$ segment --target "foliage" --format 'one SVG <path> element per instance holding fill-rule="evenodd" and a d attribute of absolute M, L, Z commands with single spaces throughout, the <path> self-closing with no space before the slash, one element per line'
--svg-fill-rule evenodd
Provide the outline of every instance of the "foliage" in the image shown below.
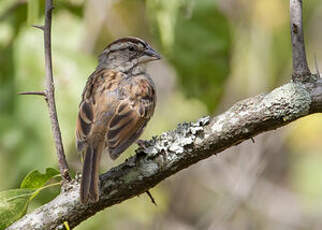
<path fill-rule="evenodd" d="M 227 18 L 218 8 L 217 2 L 212 0 L 201 0 L 197 1 L 191 0 L 171 1 L 149 0 L 147 3 L 147 8 L 151 19 L 159 30 L 158 36 L 166 54 L 169 60 L 174 66 L 178 74 L 180 85 L 187 96 L 197 98 L 206 104 L 210 112 L 214 110 L 223 92 L 223 86 L 228 76 L 230 66 L 229 64 L 231 48 L 231 39 L 230 26 Z"/>
<path fill-rule="evenodd" d="M 11 189 L 13 190 L 9 190 L 0 192 L 0 229 L 2 230 L 18 219 L 20 219 L 27 211 L 28 205 L 35 190 L 36 189 Z"/>
<path fill-rule="evenodd" d="M 28 174 L 26 176 L 23 180 L 20 187 L 22 189 L 26 188 L 35 189 L 43 187 L 50 179 L 59 174 L 59 172 L 55 169 L 51 168 L 47 168 L 45 173 L 43 174 L 41 173 L 37 170 L 32 171 Z"/>
<path fill-rule="evenodd" d="M 13 189 L 5 191 L 0 192 L 0 230 L 2 230 L 18 219 L 20 219 L 27 211 L 29 204 L 33 198 L 35 198 L 40 191 L 49 186 L 45 186 L 46 183 L 55 176 L 60 173 L 56 170 L 51 168 L 47 168 L 45 173 L 43 174 L 36 170 L 33 171 L 26 175 L 26 176 L 23 180 L 19 189 Z"/>

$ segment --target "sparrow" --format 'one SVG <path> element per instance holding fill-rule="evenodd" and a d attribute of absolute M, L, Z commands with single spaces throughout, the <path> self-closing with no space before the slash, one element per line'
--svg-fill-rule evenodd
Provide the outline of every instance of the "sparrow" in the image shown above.
<path fill-rule="evenodd" d="M 138 139 L 154 112 L 156 103 L 156 91 L 154 83 L 145 70 L 145 63 L 160 59 L 160 55 L 146 42 L 138 38 L 132 37 L 126 37 L 117 40 L 108 45 L 98 57 L 99 63 L 95 71 L 89 76 L 82 94 L 76 125 L 76 144 L 77 150 L 83 154 L 83 164 L 80 191 L 80 200 L 82 203 L 95 202 L 99 201 L 99 165 L 101 156 L 103 152 L 108 152 L 110 158 L 114 160 L 134 142 Z"/>

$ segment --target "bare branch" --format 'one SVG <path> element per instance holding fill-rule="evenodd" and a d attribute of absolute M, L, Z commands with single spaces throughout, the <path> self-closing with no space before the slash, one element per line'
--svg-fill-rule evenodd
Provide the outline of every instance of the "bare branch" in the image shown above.
<path fill-rule="evenodd" d="M 44 41 L 45 63 L 45 73 L 46 71 L 45 83 L 46 87 L 45 90 L 40 92 L 36 91 L 21 92 L 20 95 L 37 95 L 44 96 L 46 100 L 48 107 L 49 115 L 51 123 L 51 126 L 55 142 L 57 156 L 61 175 L 66 182 L 71 180 L 69 173 L 68 165 L 65 156 L 61 135 L 61 133 L 58 121 L 57 114 L 55 99 L 55 90 L 54 83 L 52 66 L 51 43 L 51 26 L 52 20 L 53 0 L 46 0 L 45 13 L 45 25 L 33 25 L 33 27 L 40 29 L 44 32 Z M 11 7 L 16 9 L 16 6 L 27 1 L 21 0 Z"/>
<path fill-rule="evenodd" d="M 192 165 L 201 160 L 212 156 L 232 146 L 240 143 L 258 134 L 284 126 L 297 119 L 315 112 L 322 112 L 322 78 L 306 84 L 298 82 L 289 83 L 265 95 L 263 94 L 238 102 L 224 113 L 211 119 L 208 117 L 199 119 L 196 123 L 179 124 L 176 130 L 170 131 L 148 141 L 136 151 L 136 155 L 128 159 L 123 163 L 100 176 L 100 201 L 84 205 L 80 203 L 79 194 L 79 182 L 73 181 L 67 185 L 60 195 L 50 202 L 25 216 L 6 229 L 8 230 L 25 229 L 44 230 L 51 230 L 63 228 L 64 221 L 68 222 L 71 229 L 86 219 L 105 208 L 134 197 L 147 191 L 166 178 Z"/>
<path fill-rule="evenodd" d="M 290 0 L 290 20 L 291 34 L 293 61 L 293 72 L 292 77 L 294 81 L 300 81 L 304 82 L 310 79 L 310 71 L 307 62 L 305 48 L 303 28 L 302 4 L 302 0 Z"/>
<path fill-rule="evenodd" d="M 46 88 L 45 92 L 47 96 L 47 100 L 49 115 L 51 121 L 51 125 L 55 141 L 56 151 L 58 158 L 59 166 L 61 175 L 65 180 L 70 181 L 69 171 L 67 162 L 65 158 L 64 150 L 61 135 L 61 133 L 58 121 L 57 114 L 55 99 L 55 90 L 53 76 L 52 64 L 51 43 L 51 28 L 52 20 L 53 0 L 46 0 L 45 14 L 44 37 L 45 62 L 46 78 Z"/>

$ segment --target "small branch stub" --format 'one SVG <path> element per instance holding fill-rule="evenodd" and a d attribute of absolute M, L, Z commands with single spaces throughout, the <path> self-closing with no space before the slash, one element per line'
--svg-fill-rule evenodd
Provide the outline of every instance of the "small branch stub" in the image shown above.
<path fill-rule="evenodd" d="M 20 95 L 33 95 L 42 96 L 46 98 L 46 96 L 45 92 L 41 91 L 28 91 L 24 92 L 17 93 Z"/>
<path fill-rule="evenodd" d="M 146 193 L 150 199 L 152 203 L 156 206 L 157 206 L 157 204 L 154 198 L 150 192 L 151 191 L 147 190 Z"/>
<path fill-rule="evenodd" d="M 40 25 L 32 25 L 32 27 L 39 29 L 43 31 L 44 31 L 44 26 Z"/>

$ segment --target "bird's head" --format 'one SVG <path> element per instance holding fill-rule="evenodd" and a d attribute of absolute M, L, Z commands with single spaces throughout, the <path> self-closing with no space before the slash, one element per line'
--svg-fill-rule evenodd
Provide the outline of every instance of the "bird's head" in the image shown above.
<path fill-rule="evenodd" d="M 116 69 L 123 72 L 127 72 L 135 67 L 151 61 L 157 60 L 161 58 L 159 54 L 146 42 L 138 38 L 132 37 L 126 37 L 117 40 L 111 43 L 107 46 L 99 57 L 99 67 L 104 68 L 111 68 Z"/>

